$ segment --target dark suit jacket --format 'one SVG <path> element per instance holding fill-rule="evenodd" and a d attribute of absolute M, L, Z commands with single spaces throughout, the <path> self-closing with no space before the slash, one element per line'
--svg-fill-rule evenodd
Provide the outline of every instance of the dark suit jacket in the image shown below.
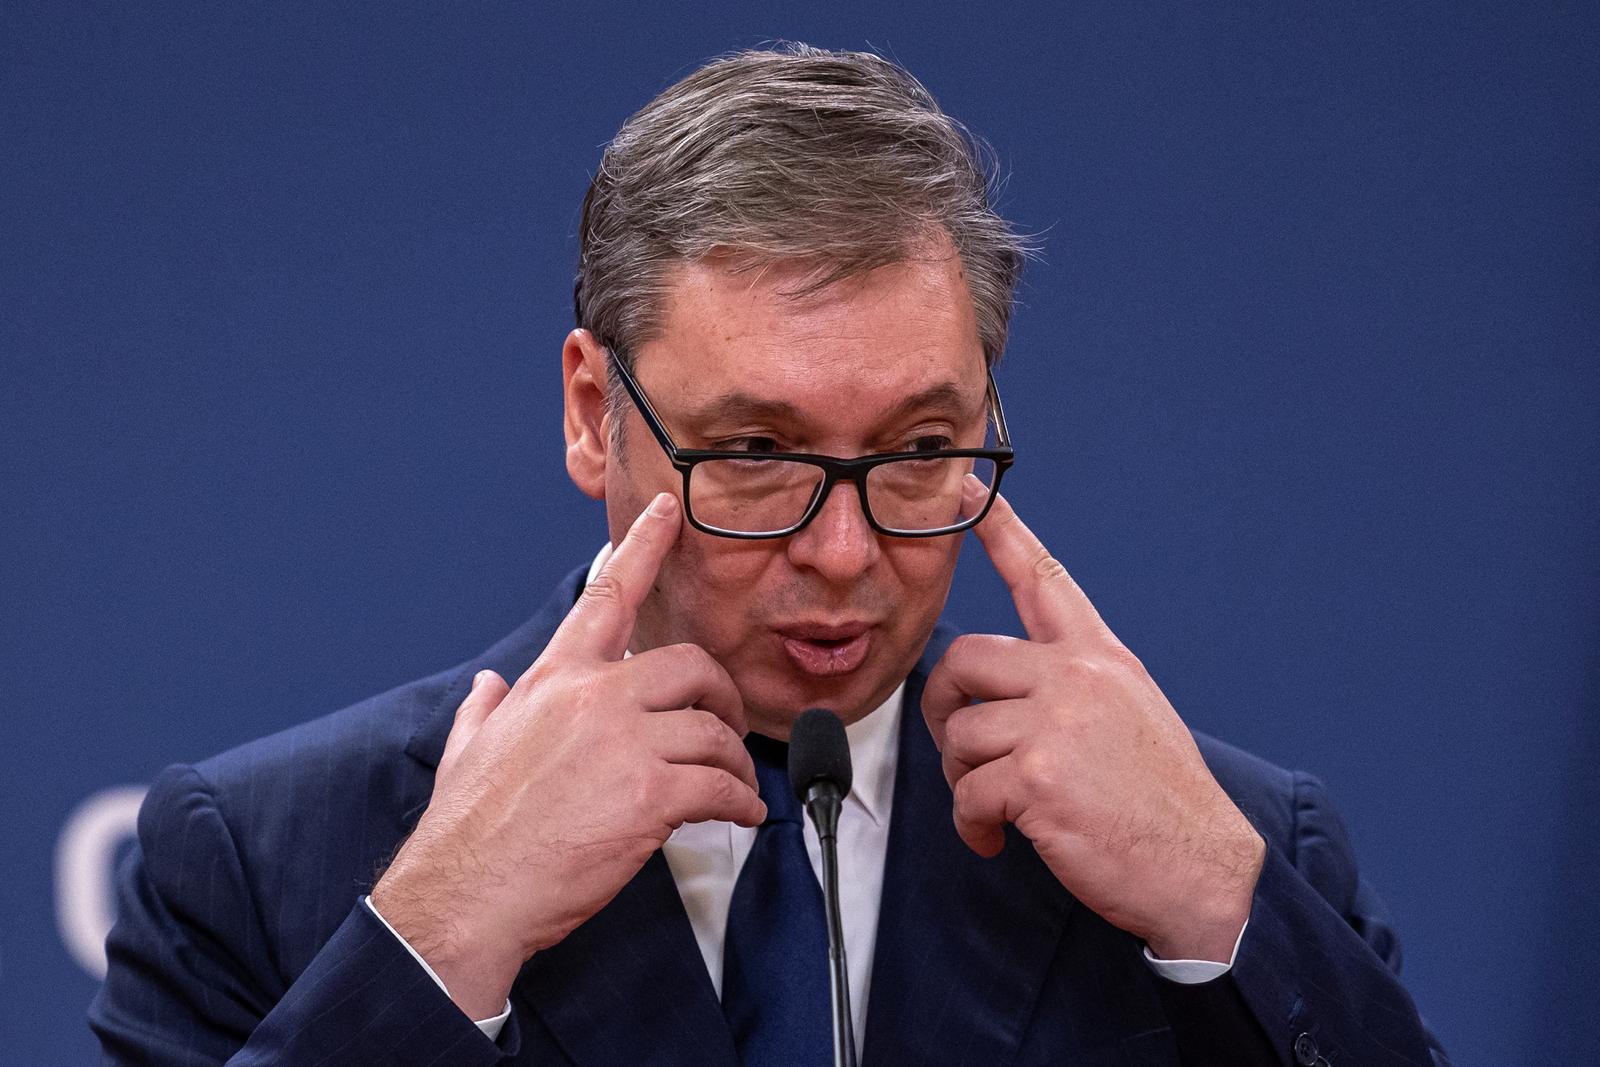
<path fill-rule="evenodd" d="M 658 852 L 613 902 L 561 943 L 527 963 L 512 991 L 513 1013 L 497 1043 L 484 1038 L 358 900 L 426 806 L 451 719 L 475 672 L 488 667 L 513 680 L 533 661 L 576 598 L 584 572 L 575 571 L 534 619 L 469 663 L 191 767 L 170 767 L 154 785 L 140 815 L 138 848 L 119 873 L 119 919 L 108 940 L 109 974 L 89 1016 L 111 1062 L 162 1064 L 344 1064 L 735 1065 L 734 1047 L 668 868 Z M 1246 936 L 1230 976 L 1195 988 L 1166 983 L 1146 966 L 1139 943 L 1076 902 L 1014 831 L 1000 857 L 985 861 L 966 849 L 952 829 L 950 794 L 919 709 L 922 682 L 956 632 L 941 623 L 909 681 L 866 1027 L 864 1064 L 1074 1065 L 1245 1064 L 1423 1065 L 1446 1062 L 1397 979 L 1399 946 L 1374 894 L 1358 877 L 1350 845 L 1318 782 L 1199 736 L 1209 767 L 1270 844 Z"/>

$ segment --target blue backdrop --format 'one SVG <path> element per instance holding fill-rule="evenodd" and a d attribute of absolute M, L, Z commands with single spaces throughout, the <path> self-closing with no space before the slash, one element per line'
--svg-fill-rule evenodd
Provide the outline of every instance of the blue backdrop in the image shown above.
<path fill-rule="evenodd" d="M 466 657 L 517 623 L 603 536 L 600 514 L 562 474 L 558 386 L 580 199 L 603 142 L 650 95 L 716 52 L 779 37 L 890 53 L 995 145 L 1008 173 L 1001 208 L 1045 240 L 1046 258 L 1029 269 L 1001 383 L 1021 455 L 1010 495 L 1193 724 L 1328 780 L 1406 937 L 1408 985 L 1460 1064 L 1592 1063 L 1595 977 L 1600 647 L 1597 468 L 1600 463 L 1600 19 L 1593 4 L 1236 3 L 777 5 L 716 0 L 678 11 L 622 5 L 12 3 L 0 10 L 0 465 L 0 691 L 5 699 L 0 836 L 0 1058 L 19 1064 L 84 1063 L 102 874 L 138 788 L 168 761 L 195 759 Z M 965 555 L 952 609 L 967 627 L 1016 630 L 1003 590 L 975 548 Z"/>

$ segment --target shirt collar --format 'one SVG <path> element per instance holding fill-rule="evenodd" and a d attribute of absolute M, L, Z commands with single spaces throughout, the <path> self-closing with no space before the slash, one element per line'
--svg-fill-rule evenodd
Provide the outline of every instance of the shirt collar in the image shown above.
<path fill-rule="evenodd" d="M 866 815 L 878 826 L 886 825 L 891 807 L 897 758 L 898 727 L 902 713 L 905 684 L 904 680 L 879 707 L 845 729 L 851 750 L 852 786 L 848 800 L 857 801 Z"/>
<path fill-rule="evenodd" d="M 881 826 L 887 821 L 891 805 L 896 767 L 898 728 L 903 709 L 905 685 L 903 681 L 879 707 L 845 729 L 851 752 L 852 788 L 847 802 L 854 800 L 874 823 Z M 611 555 L 614 546 L 607 541 L 594 557 L 585 580 L 585 585 L 594 579 Z"/>
<path fill-rule="evenodd" d="M 596 554 L 585 577 L 585 586 L 592 583 L 612 554 L 614 549 L 612 543 L 607 541 Z"/>

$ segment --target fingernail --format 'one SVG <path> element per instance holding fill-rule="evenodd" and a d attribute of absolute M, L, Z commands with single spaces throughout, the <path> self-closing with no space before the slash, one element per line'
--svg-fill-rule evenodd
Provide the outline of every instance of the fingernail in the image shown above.
<path fill-rule="evenodd" d="M 981 480 L 971 473 L 964 475 L 963 482 L 963 494 L 966 504 L 978 504 L 988 495 L 989 489 Z"/>
<path fill-rule="evenodd" d="M 488 670 L 481 670 L 474 675 L 469 692 L 475 692 L 483 682 L 486 676 L 491 672 Z"/>
<path fill-rule="evenodd" d="M 660 493 L 652 501 L 647 509 L 648 514 L 655 517 L 666 517 L 672 514 L 675 504 L 675 499 L 671 493 Z"/>

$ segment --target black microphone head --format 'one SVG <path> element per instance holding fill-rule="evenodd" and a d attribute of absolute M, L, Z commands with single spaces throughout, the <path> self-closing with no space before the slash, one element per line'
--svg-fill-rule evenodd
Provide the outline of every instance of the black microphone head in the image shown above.
<path fill-rule="evenodd" d="M 812 708 L 803 712 L 793 723 L 788 749 L 788 773 L 791 786 L 802 803 L 806 801 L 807 790 L 818 780 L 827 780 L 835 783 L 841 798 L 848 795 L 852 779 L 851 758 L 844 725 L 835 713 L 823 708 Z"/>

